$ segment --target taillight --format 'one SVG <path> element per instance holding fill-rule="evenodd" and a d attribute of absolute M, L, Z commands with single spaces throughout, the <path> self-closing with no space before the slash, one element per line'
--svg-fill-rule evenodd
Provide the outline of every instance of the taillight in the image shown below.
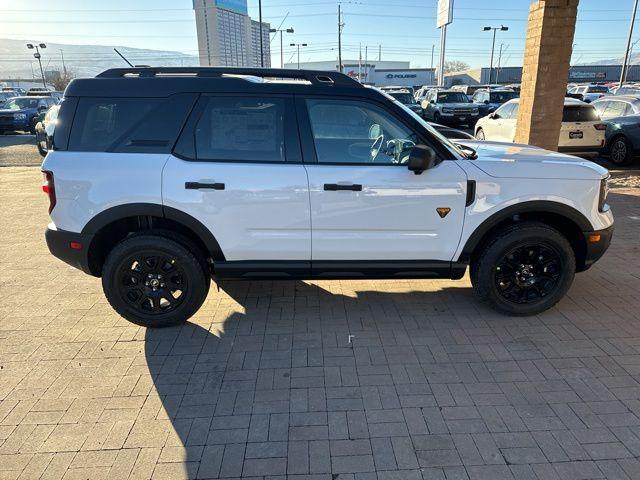
<path fill-rule="evenodd" d="M 50 214 L 56 204 L 56 199 L 53 172 L 49 171 L 43 171 L 43 178 L 42 191 L 47 194 L 50 202 L 48 211 Z"/>
<path fill-rule="evenodd" d="M 594 124 L 594 128 L 597 130 L 602 131 L 606 130 L 607 125 L 603 123 L 597 123 L 599 124 Z"/>

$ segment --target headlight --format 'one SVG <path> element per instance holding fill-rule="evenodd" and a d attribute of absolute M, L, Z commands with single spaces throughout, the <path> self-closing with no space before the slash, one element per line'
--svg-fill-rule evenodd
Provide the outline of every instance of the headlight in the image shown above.
<path fill-rule="evenodd" d="M 14 119 L 17 120 L 22 120 L 26 119 L 26 114 L 22 113 L 16 113 L 18 114 L 14 114 Z"/>
<path fill-rule="evenodd" d="M 479 109 L 477 108 L 473 109 L 472 110 L 472 114 L 477 114 L 479 113 Z"/>
<path fill-rule="evenodd" d="M 598 209 L 601 213 L 606 211 L 610 208 L 606 203 L 606 199 L 609 192 L 609 187 L 610 175 L 608 175 L 601 180 L 600 184 L 599 195 Z"/>

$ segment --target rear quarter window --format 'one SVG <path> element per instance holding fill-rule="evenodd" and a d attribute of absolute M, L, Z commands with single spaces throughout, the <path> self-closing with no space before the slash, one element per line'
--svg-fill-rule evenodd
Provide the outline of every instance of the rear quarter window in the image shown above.
<path fill-rule="evenodd" d="M 88 97 L 79 99 L 70 136 L 68 149 L 72 151 L 106 151 L 124 153 L 164 153 L 170 151 L 197 96 L 193 94 L 178 94 L 165 98 L 100 98 Z"/>
<path fill-rule="evenodd" d="M 590 105 L 578 105 L 576 106 L 565 106 L 563 112 L 563 122 L 578 122 L 599 121 L 600 119 L 594 107 Z"/>

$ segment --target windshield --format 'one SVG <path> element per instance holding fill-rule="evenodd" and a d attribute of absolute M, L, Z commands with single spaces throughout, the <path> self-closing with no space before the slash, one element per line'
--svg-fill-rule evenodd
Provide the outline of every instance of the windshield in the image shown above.
<path fill-rule="evenodd" d="M 431 126 L 420 116 L 413 111 L 405 105 L 395 99 L 394 102 L 398 105 L 413 118 L 419 122 L 426 130 L 435 137 L 459 159 L 462 158 L 466 158 L 466 155 L 462 152 L 460 148 L 448 139 L 441 134 Z"/>
<path fill-rule="evenodd" d="M 464 93 L 458 92 L 442 92 L 437 94 L 437 103 L 469 103 L 468 97 Z"/>
<path fill-rule="evenodd" d="M 20 110 L 30 108 L 36 108 L 38 104 L 39 99 L 19 98 L 14 98 L 6 103 L 4 106 L 5 109 L 16 110 Z"/>
<path fill-rule="evenodd" d="M 490 93 L 490 103 L 504 103 L 514 98 L 518 98 L 518 94 L 514 92 L 506 91 L 495 91 Z"/>
<path fill-rule="evenodd" d="M 400 102 L 404 104 L 411 104 L 415 103 L 415 101 L 413 97 L 410 93 L 402 92 L 388 92 L 389 94 Z"/>

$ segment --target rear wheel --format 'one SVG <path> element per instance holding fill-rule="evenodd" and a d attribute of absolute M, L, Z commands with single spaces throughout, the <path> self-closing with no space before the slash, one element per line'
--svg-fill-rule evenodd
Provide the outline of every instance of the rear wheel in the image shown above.
<path fill-rule="evenodd" d="M 136 324 L 148 327 L 162 327 L 182 323 L 195 314 L 206 298 L 211 283 L 204 267 L 206 263 L 195 246 L 183 244 L 162 236 L 147 234 L 142 234 L 127 238 L 118 244 L 109 254 L 103 267 L 102 276 L 103 291 L 112 307 L 123 317 Z"/>
<path fill-rule="evenodd" d="M 440 113 L 436 111 L 433 115 L 433 119 L 434 123 L 440 124 L 441 122 L 441 117 Z"/>
<path fill-rule="evenodd" d="M 482 128 L 479 128 L 476 132 L 475 134 L 475 138 L 482 141 L 485 140 L 485 136 L 484 132 Z"/>
<path fill-rule="evenodd" d="M 615 165 L 620 166 L 628 165 L 632 162 L 633 154 L 633 149 L 631 144 L 627 138 L 623 135 L 618 136 L 613 138 L 609 147 L 610 159 Z"/>
<path fill-rule="evenodd" d="M 575 273 L 575 257 L 572 247 L 564 236 L 556 230 L 544 224 L 536 222 L 522 222 L 509 227 L 500 232 L 475 256 L 471 269 L 471 281 L 478 295 L 495 309 L 504 314 L 516 316 L 536 315 L 552 307 L 565 295 L 572 283 Z"/>

